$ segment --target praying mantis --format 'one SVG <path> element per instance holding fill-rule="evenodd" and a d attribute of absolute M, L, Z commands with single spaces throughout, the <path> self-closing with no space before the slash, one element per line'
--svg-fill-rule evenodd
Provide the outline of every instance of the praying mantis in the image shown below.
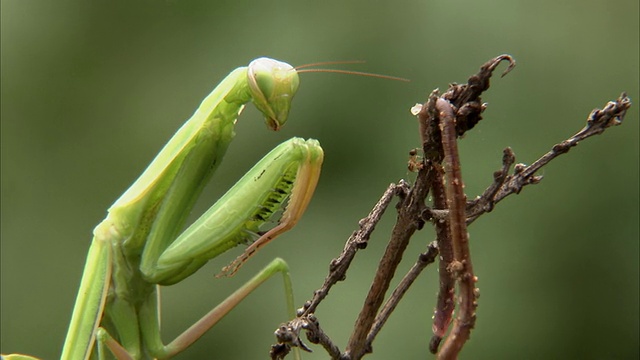
<path fill-rule="evenodd" d="M 158 286 L 176 284 L 191 275 L 211 259 L 242 243 L 250 244 L 242 254 L 221 272 L 226 275 L 233 275 L 243 263 L 261 247 L 295 225 L 305 211 L 316 188 L 323 160 L 323 151 L 317 140 L 293 138 L 277 146 L 244 175 L 225 195 L 191 225 L 181 232 L 187 217 L 205 185 L 220 163 L 234 135 L 234 126 L 246 103 L 252 102 L 265 117 L 267 128 L 277 131 L 286 123 L 292 100 L 299 86 L 298 72 L 289 64 L 268 58 L 258 58 L 245 67 L 236 68 L 206 97 L 190 119 L 180 128 L 131 187 L 109 208 L 107 217 L 94 230 L 79 290 L 61 356 L 62 360 L 97 359 L 163 359 L 172 357 L 192 344 L 252 291 L 273 275 L 280 273 L 284 279 L 289 317 L 294 318 L 292 289 L 288 266 L 282 259 L 276 258 L 260 272 L 169 344 L 163 344 L 160 335 Z M 8 360 L 31 360 L 36 358 L 26 355 L 12 354 L 1 357 Z M 275 226 L 265 231 L 262 226 L 274 221 L 275 214 L 282 214 Z"/>

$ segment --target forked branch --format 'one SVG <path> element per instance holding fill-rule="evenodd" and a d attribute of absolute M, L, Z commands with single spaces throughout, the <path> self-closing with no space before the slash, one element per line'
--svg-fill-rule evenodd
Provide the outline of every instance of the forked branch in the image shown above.
<path fill-rule="evenodd" d="M 438 354 L 438 359 L 456 359 L 474 327 L 477 296 L 466 227 L 483 214 L 491 211 L 497 203 L 509 195 L 518 193 L 527 185 L 539 183 L 543 177 L 536 175 L 538 170 L 585 139 L 601 133 L 610 127 L 621 124 L 631 101 L 624 93 L 615 101 L 611 101 L 602 109 L 595 109 L 588 117 L 586 126 L 572 137 L 559 143 L 529 166 L 516 164 L 513 173 L 509 173 L 516 160 L 513 152 L 509 147 L 504 150 L 501 169 L 493 173 L 493 182 L 482 194 L 471 201 L 467 201 L 463 189 L 461 166 L 457 153 L 457 139 L 479 122 L 486 107 L 479 96 L 489 88 L 492 73 L 503 60 L 510 63 L 503 76 L 514 68 L 516 62 L 508 55 L 501 55 L 489 61 L 463 85 L 452 85 L 441 97 L 436 89 L 424 104 L 414 106 L 411 111 L 418 116 L 419 132 L 422 143 L 422 157 L 413 149 L 410 154 L 409 168 L 418 172 L 415 183 L 411 185 L 404 181 L 389 186 L 368 216 L 359 221 L 359 227 L 347 241 L 341 254 L 331 262 L 325 282 L 299 310 L 296 318 L 281 326 L 276 332 L 278 343 L 272 347 L 271 359 L 283 359 L 294 345 L 312 351 L 299 337 L 304 329 L 310 342 L 322 345 L 332 359 L 349 360 L 360 359 L 372 351 L 372 345 L 377 335 L 406 292 L 423 269 L 440 255 L 440 283 L 433 327 L 434 335 L 429 345 L 431 351 Z M 371 233 L 394 197 L 398 197 L 396 223 L 344 352 L 335 343 L 320 327 L 316 314 L 317 308 L 335 284 L 346 279 L 346 274 L 358 250 L 366 248 Z M 383 305 L 385 295 L 411 237 L 429 221 L 433 222 L 437 240 L 429 244 Z M 453 326 L 447 337 L 457 300 L 459 308 Z M 434 202 L 427 206 L 426 199 L 430 192 Z M 446 336 L 446 340 L 438 352 L 440 342 Z"/>

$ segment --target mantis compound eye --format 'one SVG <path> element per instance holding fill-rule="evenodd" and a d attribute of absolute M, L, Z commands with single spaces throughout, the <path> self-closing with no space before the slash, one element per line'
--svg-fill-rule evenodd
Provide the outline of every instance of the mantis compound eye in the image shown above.
<path fill-rule="evenodd" d="M 299 86 L 299 78 L 295 69 L 289 64 L 268 58 L 259 58 L 252 61 L 248 67 L 248 82 L 250 91 L 255 105 L 265 116 L 266 123 L 269 128 L 273 130 L 278 130 L 287 120 L 291 106 L 291 102 Z"/>

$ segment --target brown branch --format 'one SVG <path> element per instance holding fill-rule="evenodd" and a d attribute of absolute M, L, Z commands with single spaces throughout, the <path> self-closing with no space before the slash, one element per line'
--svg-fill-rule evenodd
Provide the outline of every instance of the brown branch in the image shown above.
<path fill-rule="evenodd" d="M 329 267 L 329 274 L 325 279 L 324 283 L 321 288 L 315 291 L 313 298 L 304 305 L 303 315 L 314 313 L 318 305 L 328 294 L 332 286 L 338 282 L 346 279 L 346 273 L 350 265 L 358 250 L 366 248 L 371 234 L 395 195 L 399 195 L 402 199 L 408 191 L 409 186 L 406 182 L 400 181 L 398 185 L 394 184 L 390 184 L 371 211 L 368 216 L 359 221 L 359 230 L 353 232 L 347 241 L 343 252 L 336 258 L 331 261 Z"/>
<path fill-rule="evenodd" d="M 479 72 L 469 77 L 467 84 L 461 85 L 451 85 L 442 98 L 450 102 L 454 108 L 456 119 L 456 125 L 458 136 L 462 136 L 468 130 L 472 129 L 482 118 L 481 114 L 485 110 L 486 106 L 481 100 L 480 95 L 490 88 L 490 82 L 493 72 L 502 61 L 507 61 L 509 64 L 507 68 L 501 75 L 503 77 L 515 68 L 516 62 L 510 55 L 504 54 L 489 61 L 482 65 Z"/>
<path fill-rule="evenodd" d="M 282 359 L 294 345 L 311 351 L 300 339 L 299 333 L 304 329 L 310 342 L 322 345 L 333 360 L 357 360 L 372 351 L 372 343 L 403 296 L 422 270 L 440 254 L 440 291 L 434 319 L 434 334 L 429 349 L 435 352 L 451 321 L 454 307 L 454 284 L 458 284 L 460 307 L 453 327 L 437 357 L 445 359 L 456 359 L 474 324 L 477 293 L 469 252 L 466 226 L 483 214 L 491 211 L 496 204 L 507 196 L 521 191 L 524 186 L 540 182 L 541 176 L 535 176 L 536 171 L 558 156 L 566 152 L 580 141 L 621 123 L 631 101 L 624 94 L 616 101 L 608 103 L 603 110 L 596 109 L 590 115 L 586 127 L 569 139 L 557 145 L 530 166 L 516 164 L 512 175 L 508 171 L 515 162 L 515 156 L 510 148 L 504 149 L 502 168 L 494 173 L 493 182 L 481 195 L 472 201 L 466 202 L 457 153 L 456 137 L 462 135 L 477 124 L 485 107 L 479 96 L 489 87 L 489 79 L 500 61 L 510 61 L 506 73 L 516 64 L 509 55 L 501 55 L 483 65 L 478 74 L 471 76 L 465 85 L 452 85 L 441 97 L 435 90 L 424 105 L 416 105 L 411 111 L 418 116 L 423 149 L 423 160 L 414 149 L 410 155 L 409 168 L 419 171 L 413 187 L 402 181 L 397 185 L 391 184 L 368 216 L 359 222 L 360 229 L 352 234 L 339 257 L 331 262 L 329 274 L 322 285 L 298 312 L 298 317 L 281 326 L 276 332 L 279 343 L 272 348 L 272 359 Z M 366 247 L 371 234 L 394 195 L 399 197 L 397 220 L 390 239 L 344 353 L 332 341 L 320 327 L 314 312 L 334 284 L 345 279 L 347 271 L 358 250 Z M 403 278 L 380 311 L 385 294 L 410 238 L 427 221 L 434 221 L 438 245 L 432 243 Z M 433 208 L 426 207 L 425 200 L 430 190 L 434 194 Z"/>
<path fill-rule="evenodd" d="M 444 158 L 444 151 L 442 147 L 441 134 L 438 124 L 439 119 L 436 104 L 438 100 L 438 91 L 433 91 L 424 105 L 414 107 L 414 114 L 416 113 L 418 119 L 425 157 L 423 166 L 429 166 L 433 168 L 434 175 L 431 182 L 431 190 L 433 201 L 433 207 L 426 216 L 426 220 L 432 220 L 435 228 L 440 256 L 439 267 L 439 289 L 436 308 L 434 313 L 432 330 L 434 334 L 429 344 L 430 351 L 435 354 L 450 325 L 455 307 L 455 278 L 452 272 L 448 271 L 448 267 L 454 260 L 451 236 L 449 229 L 449 212 L 445 190 L 444 171 L 441 165 Z"/>
<path fill-rule="evenodd" d="M 409 191 L 406 197 L 400 201 L 397 208 L 398 212 L 396 223 L 392 231 L 391 238 L 379 263 L 375 276 L 360 313 L 354 326 L 354 331 L 349 340 L 345 353 L 348 358 L 355 360 L 361 358 L 372 350 L 366 340 L 371 329 L 397 267 L 412 235 L 424 225 L 421 215 L 426 207 L 424 203 L 429 191 L 429 182 L 434 173 L 429 169 L 425 167 L 418 172 L 416 183 Z"/>
<path fill-rule="evenodd" d="M 437 297 L 437 302 L 433 317 L 433 323 L 432 327 L 433 335 L 429 343 L 429 351 L 434 354 L 437 353 L 440 342 L 444 337 L 452 320 L 453 314 L 455 307 L 455 278 L 452 272 L 448 271 L 448 267 L 454 260 L 451 236 L 449 230 L 449 219 L 447 210 L 447 217 L 439 219 L 434 219 L 434 225 L 437 237 L 438 247 L 440 252 L 439 271 L 439 289 Z M 444 174 L 441 170 L 441 175 L 433 178 L 432 186 L 433 206 L 437 209 L 448 209 L 444 183 Z"/>
<path fill-rule="evenodd" d="M 454 326 L 438 354 L 438 358 L 443 360 L 456 359 L 460 351 L 469 337 L 476 320 L 475 310 L 477 306 L 477 291 L 475 287 L 476 278 L 474 275 L 468 243 L 468 237 L 466 225 L 466 196 L 463 189 L 463 184 L 457 145 L 456 120 L 452 106 L 448 101 L 441 98 L 437 100 L 436 107 L 439 111 L 440 125 L 444 155 L 444 165 L 446 182 L 445 190 L 449 212 L 449 234 L 452 244 L 454 259 L 447 267 L 447 271 L 453 274 L 458 283 L 459 299 L 460 306 Z"/>
<path fill-rule="evenodd" d="M 306 351 L 311 352 L 310 348 L 299 339 L 299 334 L 302 329 L 306 330 L 307 338 L 311 343 L 320 344 L 334 360 L 346 360 L 342 355 L 337 345 L 334 344 L 326 333 L 320 328 L 319 323 L 314 314 L 300 315 L 286 324 L 281 325 L 280 328 L 275 331 L 275 335 L 279 342 L 271 347 L 270 355 L 272 360 L 279 360 L 284 359 L 286 355 L 291 351 L 292 346 L 297 346 Z"/>
<path fill-rule="evenodd" d="M 420 254 L 417 261 L 402 279 L 380 311 L 374 322 L 373 326 L 366 339 L 366 344 L 370 347 L 379 332 L 406 292 L 424 269 L 430 264 L 434 262 L 439 252 L 436 241 L 429 244 L 426 252 Z"/>
<path fill-rule="evenodd" d="M 416 106 L 411 110 L 418 116 L 421 135 L 429 128 L 434 132 L 432 146 L 424 145 L 425 163 L 434 167 L 440 176 L 435 176 L 431 184 L 434 209 L 445 209 L 448 213 L 448 217 L 434 222 L 440 254 L 439 272 L 440 284 L 432 329 L 434 334 L 429 343 L 429 350 L 433 353 L 437 353 L 440 344 L 451 322 L 455 304 L 455 281 L 462 279 L 459 272 L 451 270 L 463 268 L 463 264 L 471 264 L 468 251 L 465 216 L 466 200 L 463 188 L 455 136 L 461 136 L 479 122 L 486 107 L 481 101 L 480 95 L 489 88 L 491 76 L 496 67 L 503 61 L 509 61 L 509 66 L 503 76 L 513 69 L 515 62 L 509 55 L 501 55 L 485 63 L 477 74 L 471 76 L 465 85 L 452 85 L 440 98 L 437 91 L 432 92 L 426 104 Z M 464 281 L 465 290 L 461 294 L 465 315 L 457 321 L 458 332 L 462 331 L 461 324 L 468 323 L 465 327 L 466 336 L 451 336 L 456 339 L 456 347 L 449 345 L 443 357 L 455 357 L 465 342 L 474 320 L 475 298 L 475 276 L 470 271 Z M 466 262 L 460 261 L 462 247 L 466 250 Z M 445 187 L 443 176 L 446 172 L 448 181 Z M 454 256 L 454 243 L 457 249 L 458 254 Z M 441 168 L 443 161 L 445 166 L 444 172 Z"/>
<path fill-rule="evenodd" d="M 610 127 L 620 125 L 632 103 L 626 93 L 622 93 L 617 100 L 608 102 L 603 109 L 594 109 L 589 116 L 585 127 L 571 137 L 553 146 L 552 149 L 528 166 L 516 164 L 513 175 L 508 175 L 508 170 L 515 161 L 515 156 L 509 148 L 505 149 L 502 169 L 494 174 L 494 182 L 485 191 L 482 195 L 467 204 L 467 224 L 471 223 L 484 213 L 492 210 L 495 204 L 512 194 L 518 194 L 526 185 L 536 184 L 542 180 L 542 176 L 534 175 L 538 170 L 557 157 L 568 152 L 572 147 L 577 146 L 579 142 L 592 136 L 600 134 Z"/>
<path fill-rule="evenodd" d="M 275 332 L 278 344 L 272 346 L 271 355 L 272 359 L 283 359 L 289 352 L 292 346 L 298 346 L 307 351 L 312 351 L 300 340 L 300 332 L 307 329 L 307 338 L 316 339 L 320 342 L 330 355 L 332 359 L 343 359 L 337 346 L 333 345 L 328 336 L 321 331 L 314 314 L 319 304 L 328 294 L 330 290 L 337 282 L 345 280 L 347 271 L 358 250 L 366 248 L 371 234 L 395 195 L 402 199 L 406 197 L 409 187 L 406 182 L 400 181 L 398 185 L 391 183 L 367 216 L 359 221 L 359 230 L 353 232 L 347 241 L 341 254 L 330 262 L 329 273 L 320 289 L 316 290 L 311 300 L 306 301 L 302 308 L 298 310 L 296 318 L 283 325 Z"/>

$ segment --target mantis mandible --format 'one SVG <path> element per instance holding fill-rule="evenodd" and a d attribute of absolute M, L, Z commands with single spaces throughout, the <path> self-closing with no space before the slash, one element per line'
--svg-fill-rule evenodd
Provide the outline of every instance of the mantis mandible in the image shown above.
<path fill-rule="evenodd" d="M 163 344 L 159 330 L 158 287 L 177 283 L 194 273 L 209 260 L 242 243 L 251 243 L 241 255 L 222 271 L 230 276 L 259 248 L 295 225 L 307 207 L 316 187 L 323 159 L 323 151 L 317 140 L 293 138 L 277 146 L 261 160 L 217 202 L 187 229 L 180 233 L 188 215 L 203 188 L 220 163 L 234 135 L 234 125 L 245 104 L 251 101 L 264 115 L 268 129 L 279 130 L 287 121 L 292 99 L 299 86 L 298 72 L 288 64 L 268 58 L 260 58 L 231 72 L 203 101 L 192 117 L 180 128 L 131 187 L 109 208 L 107 217 L 95 229 L 61 357 L 65 360 L 87 359 L 91 357 L 125 359 L 170 358 L 193 343 L 254 289 L 274 274 L 283 273 L 290 317 L 294 317 L 292 294 L 287 264 L 278 258 L 169 344 Z M 282 209 L 282 214 L 276 225 L 265 232 L 260 228 Z M 36 359 L 27 355 L 14 354 L 2 356 L 7 360 Z"/>

